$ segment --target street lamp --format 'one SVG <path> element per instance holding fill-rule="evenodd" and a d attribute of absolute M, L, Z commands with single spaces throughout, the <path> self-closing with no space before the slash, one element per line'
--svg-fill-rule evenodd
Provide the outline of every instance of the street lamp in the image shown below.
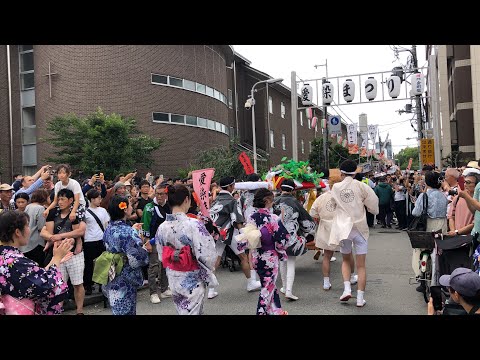
<path fill-rule="evenodd" d="M 281 82 L 284 80 L 281 78 L 277 78 L 275 79 L 271 79 L 260 81 L 256 83 L 252 86 L 250 98 L 247 101 L 245 105 L 246 109 L 251 108 L 252 114 L 252 126 L 253 148 L 254 168 L 254 172 L 257 173 L 257 159 L 256 142 L 255 119 L 255 107 L 254 90 L 256 86 L 263 83 L 269 84 Z M 268 136 L 270 136 L 269 133 Z"/>

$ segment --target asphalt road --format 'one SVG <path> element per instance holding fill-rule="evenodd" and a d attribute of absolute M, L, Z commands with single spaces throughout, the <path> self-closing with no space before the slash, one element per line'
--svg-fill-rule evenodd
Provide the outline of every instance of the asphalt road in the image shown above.
<path fill-rule="evenodd" d="M 321 258 L 317 261 L 313 260 L 313 250 L 297 259 L 296 274 L 293 293 L 299 297 L 299 301 L 288 301 L 281 295 L 282 307 L 293 315 L 426 315 L 426 305 L 421 294 L 415 291 L 416 285 L 409 285 L 409 279 L 413 274 L 411 267 L 411 249 L 407 233 L 390 229 L 375 229 L 370 232 L 369 249 L 367 256 L 367 284 L 365 296 L 366 304 L 363 308 L 357 308 L 355 298 L 350 299 L 347 303 L 340 303 L 339 298 L 343 291 L 343 284 L 341 276 L 341 254 L 336 252 L 337 261 L 331 263 L 331 276 L 332 290 L 323 291 L 323 277 L 321 271 Z M 250 293 L 246 291 L 246 279 L 240 269 L 234 272 L 222 267 L 217 274 L 220 284 L 218 288 L 219 296 L 213 299 L 207 299 L 204 310 L 206 315 L 255 315 L 259 292 Z M 177 315 L 171 299 L 162 299 L 161 304 L 150 304 L 148 289 L 141 289 L 138 294 L 137 315 Z M 111 309 L 103 309 L 103 302 L 93 305 L 85 306 L 85 315 L 111 315 Z M 356 286 L 352 286 L 352 295 L 356 297 Z M 65 314 L 75 314 L 75 311 L 66 311 Z M 282 286 L 279 278 L 276 285 Z"/>

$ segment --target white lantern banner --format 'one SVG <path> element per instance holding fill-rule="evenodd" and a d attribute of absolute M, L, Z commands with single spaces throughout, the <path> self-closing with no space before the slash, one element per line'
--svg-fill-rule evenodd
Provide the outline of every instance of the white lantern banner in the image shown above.
<path fill-rule="evenodd" d="M 375 142 L 377 131 L 377 126 L 379 125 L 368 125 L 368 131 L 369 139 L 374 141 Z"/>
<path fill-rule="evenodd" d="M 326 81 L 322 86 L 322 94 L 323 104 L 326 105 L 330 105 L 333 100 L 333 94 L 334 88 L 332 84 L 328 81 Z"/>
<path fill-rule="evenodd" d="M 421 73 L 414 73 L 412 76 L 412 84 L 411 95 L 421 95 L 424 91 L 424 75 Z"/>
<path fill-rule="evenodd" d="M 361 134 L 362 140 L 362 142 L 361 147 L 363 148 L 367 148 L 368 146 L 368 132 L 362 132 Z"/>
<path fill-rule="evenodd" d="M 400 92 L 401 81 L 399 77 L 395 75 L 391 75 L 387 81 L 388 90 L 390 98 L 396 98 L 399 96 Z"/>
<path fill-rule="evenodd" d="M 340 116 L 336 115 L 338 116 L 333 116 L 329 117 L 328 125 L 328 129 L 329 133 L 333 134 L 337 134 L 337 135 L 342 133 L 341 124 L 341 120 Z"/>
<path fill-rule="evenodd" d="M 311 123 L 311 127 L 314 128 L 315 128 L 315 127 L 317 123 L 317 117 L 313 117 Z"/>
<path fill-rule="evenodd" d="M 357 124 L 351 124 L 347 125 L 347 134 L 348 144 L 357 144 Z"/>
<path fill-rule="evenodd" d="M 304 85 L 301 90 L 301 96 L 302 104 L 305 105 L 312 105 L 313 90 L 311 86 L 308 84 L 304 84 Z"/>
<path fill-rule="evenodd" d="M 371 101 L 375 99 L 377 94 L 377 80 L 373 77 L 368 77 L 368 78 L 365 82 L 365 95 L 368 100 Z"/>
<path fill-rule="evenodd" d="M 304 110 L 306 110 L 306 113 L 307 119 L 312 119 L 313 115 L 313 111 L 312 108 L 308 108 Z"/>
<path fill-rule="evenodd" d="M 343 96 L 346 102 L 349 103 L 353 101 L 354 100 L 355 92 L 355 83 L 350 79 L 348 79 L 344 82 L 343 87 Z"/>

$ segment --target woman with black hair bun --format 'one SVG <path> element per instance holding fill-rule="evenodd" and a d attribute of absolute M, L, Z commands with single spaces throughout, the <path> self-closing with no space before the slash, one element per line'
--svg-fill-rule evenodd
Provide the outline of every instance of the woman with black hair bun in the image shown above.
<path fill-rule="evenodd" d="M 214 240 L 201 221 L 187 216 L 187 212 L 191 207 L 191 193 L 185 185 L 169 185 L 166 189 L 168 196 L 168 201 L 173 214 L 167 214 L 166 219 L 158 228 L 155 238 L 158 252 L 166 271 L 173 296 L 173 300 L 179 315 L 202 315 L 206 291 L 209 286 L 217 286 L 218 282 L 213 272 L 215 263 L 217 257 Z"/>

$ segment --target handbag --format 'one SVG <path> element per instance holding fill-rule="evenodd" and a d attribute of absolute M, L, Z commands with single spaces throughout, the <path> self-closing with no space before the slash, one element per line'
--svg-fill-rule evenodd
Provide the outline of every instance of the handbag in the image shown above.
<path fill-rule="evenodd" d="M 422 214 L 418 217 L 414 217 L 414 218 L 411 222 L 408 228 L 408 231 L 426 231 L 427 227 L 427 221 L 428 217 L 427 213 L 428 203 L 428 197 L 426 192 L 425 192 L 422 201 L 423 199 L 423 207 Z"/>
<path fill-rule="evenodd" d="M 163 246 L 162 255 L 162 262 L 164 267 L 172 270 L 185 272 L 192 271 L 200 269 L 200 268 L 194 256 L 190 245 L 184 245 L 181 249 L 177 249 L 171 244 L 169 243 L 165 246 Z"/>

